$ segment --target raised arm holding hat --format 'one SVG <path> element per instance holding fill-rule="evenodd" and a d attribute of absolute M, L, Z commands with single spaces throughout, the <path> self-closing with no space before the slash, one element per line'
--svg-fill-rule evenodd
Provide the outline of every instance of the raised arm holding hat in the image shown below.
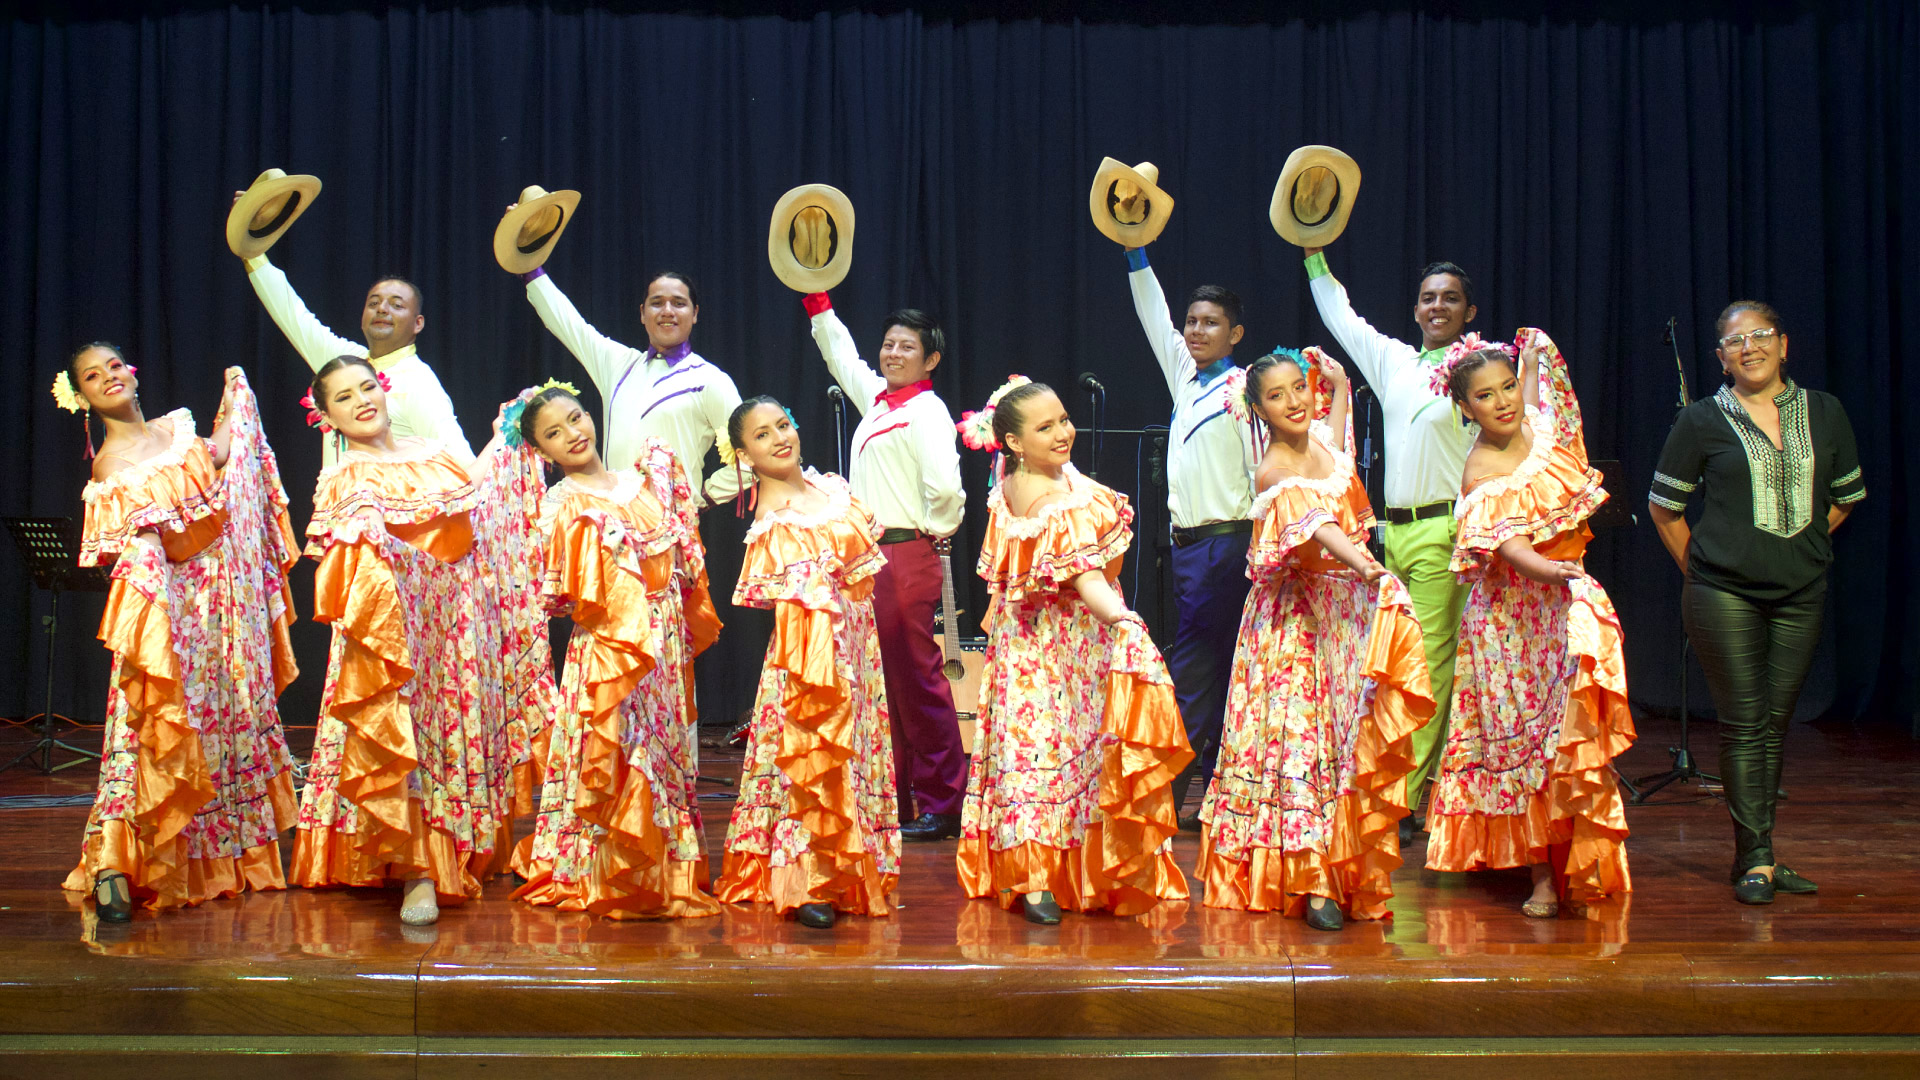
<path fill-rule="evenodd" d="M 827 290 L 843 280 L 850 262 L 855 218 L 849 199 L 827 185 L 808 185 L 789 191 L 777 204 L 770 224 L 769 257 L 777 278 L 800 293 L 827 368 L 861 414 L 853 435 L 850 487 L 884 530 L 879 548 L 887 560 L 875 579 L 873 599 L 890 711 L 903 840 L 932 840 L 958 836 L 968 765 L 941 650 L 932 635 L 935 608 L 941 603 L 943 568 L 934 542 L 952 537 L 961 523 L 965 503 L 952 413 L 932 388 L 931 375 L 945 352 L 944 333 L 931 318 L 910 308 L 889 314 L 876 368 L 862 359 L 853 337 L 834 312 Z"/>
<path fill-rule="evenodd" d="M 724 462 L 700 483 L 708 452 L 723 443 L 728 417 L 741 400 L 732 378 L 691 349 L 690 336 L 699 314 L 697 292 L 688 277 L 667 272 L 650 279 L 640 312 L 650 340 L 647 349 L 637 349 L 606 336 L 587 321 L 542 267 L 578 207 L 578 192 L 547 192 L 534 185 L 523 191 L 496 228 L 494 246 L 497 262 L 526 281 L 527 297 L 548 330 L 579 360 L 599 391 L 603 405 L 603 458 L 614 468 L 626 468 L 640 459 L 646 438 L 658 438 L 672 448 L 691 480 L 703 488 L 709 506 L 732 499 L 750 477 Z"/>
<path fill-rule="evenodd" d="M 281 270 L 269 262 L 265 253 L 305 211 L 320 191 L 320 182 L 312 176 L 289 176 L 275 168 L 262 173 L 246 191 L 237 192 L 225 229 L 230 249 L 244 261 L 252 287 L 269 313 L 305 362 L 315 371 L 342 354 L 368 358 L 391 382 L 387 405 L 396 434 L 431 439 L 465 461 L 474 458 L 450 400 L 434 372 L 417 354 L 415 341 L 425 324 L 419 290 L 411 282 L 395 278 L 380 279 L 368 291 L 360 319 L 364 343 L 340 337 L 313 315 Z M 324 464 L 332 464 L 338 452 L 337 439 L 328 438 L 323 447 Z"/>
<path fill-rule="evenodd" d="M 1382 409 L 1385 448 L 1384 479 L 1386 566 L 1407 585 L 1423 635 L 1435 710 L 1433 720 L 1413 734 L 1416 767 L 1407 780 L 1408 807 L 1417 810 L 1421 794 L 1434 773 L 1447 734 L 1458 632 L 1468 591 L 1450 568 L 1455 538 L 1454 504 L 1474 434 L 1446 396 L 1433 390 L 1431 372 L 1475 315 L 1469 278 L 1452 263 L 1435 263 L 1422 272 L 1414 312 L 1422 336 L 1418 347 L 1383 334 L 1354 312 L 1344 286 L 1330 273 L 1322 249 L 1344 230 L 1358 191 L 1360 172 L 1350 156 L 1328 146 L 1305 146 L 1291 154 L 1276 185 L 1269 216 L 1278 235 L 1305 250 L 1311 293 L 1324 324 L 1366 379 Z M 1402 840 L 1410 842 L 1415 818 L 1402 820 Z"/>
<path fill-rule="evenodd" d="M 1238 296 L 1216 285 L 1193 290 L 1182 326 L 1172 320 L 1165 295 L 1147 260 L 1145 246 L 1158 236 L 1170 217 L 1173 202 L 1158 185 L 1158 170 L 1148 162 L 1130 168 L 1111 158 L 1103 160 L 1090 193 L 1090 210 L 1099 231 L 1125 247 L 1136 311 L 1173 399 L 1167 465 L 1174 546 L 1172 560 L 1178 620 L 1174 638 L 1165 655 L 1194 757 L 1192 769 L 1174 786 L 1176 808 L 1197 779 L 1203 794 L 1214 772 L 1240 616 L 1250 589 L 1246 569 L 1256 452 L 1244 428 L 1227 417 L 1221 398 L 1222 379 L 1236 367 L 1231 352 L 1244 333 Z"/>

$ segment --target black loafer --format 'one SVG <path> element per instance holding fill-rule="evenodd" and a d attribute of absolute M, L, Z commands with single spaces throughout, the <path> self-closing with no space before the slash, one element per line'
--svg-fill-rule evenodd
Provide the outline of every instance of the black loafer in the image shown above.
<path fill-rule="evenodd" d="M 835 925 L 836 918 L 834 909 L 830 903 L 814 902 L 801 905 L 795 909 L 795 921 L 804 926 L 817 929 L 828 929 Z"/>
<path fill-rule="evenodd" d="M 1058 925 L 1062 920 L 1062 911 L 1050 892 L 1041 892 L 1038 900 L 1029 897 L 1024 899 L 1025 918 L 1030 922 L 1041 925 Z"/>
<path fill-rule="evenodd" d="M 950 814 L 923 813 L 917 818 L 901 826 L 899 833 L 901 839 L 909 841 L 931 841 L 955 838 L 961 836 L 961 815 L 956 813 Z"/>
<path fill-rule="evenodd" d="M 1774 901 L 1776 889 L 1774 881 L 1764 874 L 1756 872 L 1744 875 L 1734 887 L 1734 898 L 1741 903 L 1751 905 L 1767 905 Z"/>
<path fill-rule="evenodd" d="M 1800 875 L 1783 864 L 1776 864 L 1773 873 L 1773 884 L 1776 892 L 1791 894 L 1813 894 L 1818 892 L 1818 884 Z"/>
<path fill-rule="evenodd" d="M 1329 900 L 1316 909 L 1310 899 L 1304 917 L 1306 924 L 1317 930 L 1326 931 L 1340 931 L 1344 924 L 1342 913 L 1336 904 Z"/>

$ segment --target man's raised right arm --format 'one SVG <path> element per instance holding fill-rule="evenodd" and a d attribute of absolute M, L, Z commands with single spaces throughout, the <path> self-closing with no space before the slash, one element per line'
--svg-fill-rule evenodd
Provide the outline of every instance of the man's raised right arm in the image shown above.
<path fill-rule="evenodd" d="M 364 344 L 340 337 L 314 316 L 291 285 L 285 274 L 262 254 L 244 260 L 249 282 L 271 317 L 310 368 L 316 371 L 338 355 L 366 356 L 367 350 Z"/>
<path fill-rule="evenodd" d="M 541 267 L 527 275 L 527 296 L 545 326 L 583 365 L 604 399 L 608 396 L 635 350 L 602 334 L 586 320 Z"/>
<path fill-rule="evenodd" d="M 1354 312 L 1344 286 L 1330 272 L 1323 253 L 1316 248 L 1305 260 L 1312 295 L 1323 323 L 1335 340 L 1352 360 L 1370 385 L 1379 388 L 1399 361 L 1412 353 L 1412 347 L 1378 331 Z"/>

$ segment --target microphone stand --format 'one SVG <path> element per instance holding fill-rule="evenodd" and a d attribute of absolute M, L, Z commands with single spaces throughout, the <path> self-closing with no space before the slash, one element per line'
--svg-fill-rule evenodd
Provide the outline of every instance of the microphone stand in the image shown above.
<path fill-rule="evenodd" d="M 1084 373 L 1079 377 L 1078 384 L 1090 396 L 1090 440 L 1091 450 L 1087 472 L 1088 478 L 1097 480 L 1099 462 L 1104 440 L 1105 387 L 1092 373 Z"/>
<path fill-rule="evenodd" d="M 845 418 L 846 396 L 838 385 L 831 385 L 827 388 L 835 421 L 837 474 L 844 478 L 847 474 L 845 457 L 846 453 Z"/>

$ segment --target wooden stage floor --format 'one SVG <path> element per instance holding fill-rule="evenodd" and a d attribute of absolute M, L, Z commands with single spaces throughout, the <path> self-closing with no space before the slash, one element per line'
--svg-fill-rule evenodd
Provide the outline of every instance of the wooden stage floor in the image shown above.
<path fill-rule="evenodd" d="M 402 928 L 391 891 L 264 893 L 107 927 L 57 887 L 78 851 L 84 807 L 0 811 L 0 1077 L 195 1076 L 246 1065 L 284 1075 L 444 1077 L 536 1068 L 543 1080 L 589 1076 L 977 1076 L 1011 1065 L 1041 1076 L 1551 1076 L 1696 1077 L 1784 1069 L 1793 1077 L 1920 1076 L 1920 745 L 1898 736 L 1802 726 L 1793 731 L 1779 834 L 1784 859 L 1822 885 L 1821 894 L 1749 909 L 1733 903 L 1726 880 L 1731 835 L 1724 806 L 1684 785 L 1630 810 L 1633 896 L 1581 919 L 1525 920 L 1526 871 L 1455 875 L 1403 870 L 1391 919 L 1326 935 L 1290 919 L 1173 905 L 1141 920 L 1072 915 L 1050 929 L 959 894 L 950 842 L 907 846 L 899 914 L 814 932 L 751 908 L 674 924 L 612 922 L 515 904 L 504 879 L 430 929 Z M 93 778 L 85 766 L 47 778 L 17 770 L 0 775 L 0 796 L 88 793 Z M 1665 767 L 1672 726 L 1644 720 L 1640 745 L 1620 763 L 1630 777 Z M 730 804 L 707 801 L 707 834 L 717 854 Z M 729 776 L 738 757 L 708 749 L 709 771 Z M 1714 728 L 1696 730 L 1694 746 L 1711 769 Z M 1182 835 L 1179 861 L 1190 869 L 1198 840 Z"/>

